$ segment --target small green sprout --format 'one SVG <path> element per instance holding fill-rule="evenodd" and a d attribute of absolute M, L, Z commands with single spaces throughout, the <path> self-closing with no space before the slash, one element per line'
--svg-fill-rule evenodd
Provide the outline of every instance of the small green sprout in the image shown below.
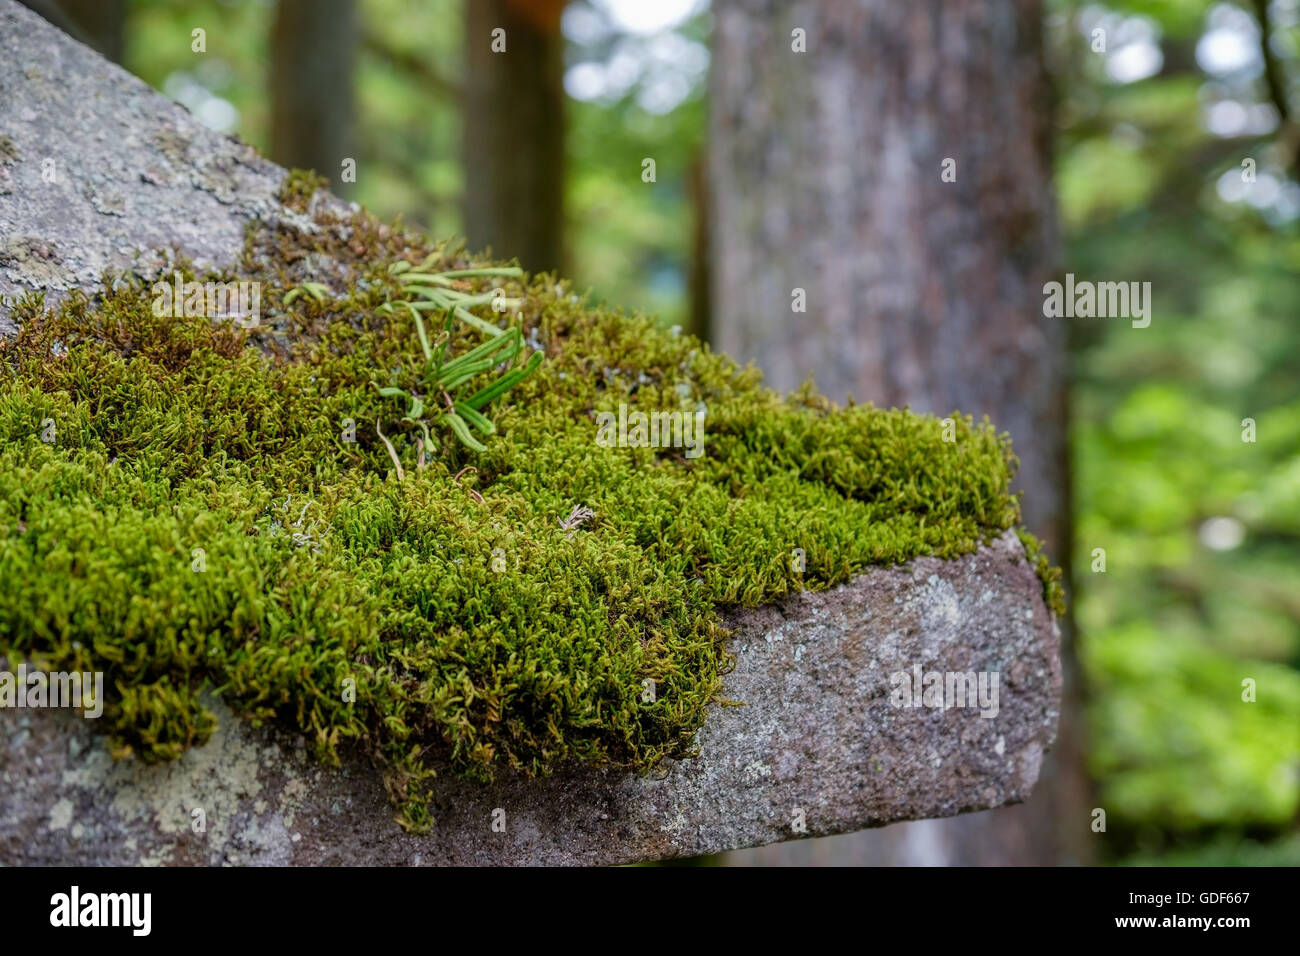
<path fill-rule="evenodd" d="M 502 330 L 472 313 L 469 308 L 489 304 L 515 309 L 522 300 L 505 298 L 499 291 L 474 296 L 454 288 L 454 280 L 490 276 L 514 278 L 523 277 L 521 269 L 509 267 L 458 270 L 436 273 L 426 271 L 432 256 L 419 266 L 401 260 L 389 268 L 390 274 L 401 276 L 403 291 L 412 298 L 385 303 L 379 310 L 393 314 L 404 309 L 412 319 L 424 358 L 418 381 L 419 390 L 373 384 L 381 396 L 401 398 L 408 404 L 403 421 L 419 426 L 424 436 L 418 440 L 421 468 L 426 450 L 434 447 L 428 426 L 430 409 L 439 409 L 434 420 L 446 425 L 463 445 L 478 453 L 487 449 L 474 434 L 493 435 L 497 429 L 481 409 L 535 372 L 544 359 L 542 353 L 534 351 L 522 365 L 513 364 L 525 347 L 519 327 Z M 449 359 L 447 352 L 457 318 L 486 335 L 486 340 L 466 353 Z M 457 398 L 454 392 L 480 376 L 503 366 L 505 371 L 465 399 Z M 431 341 L 422 312 L 439 311 L 445 314 L 444 326 L 435 343 Z M 390 442 L 384 438 L 390 456 L 398 460 Z"/>
<path fill-rule="evenodd" d="M 523 270 L 517 267 L 500 267 L 454 270 L 438 273 L 428 271 L 428 267 L 435 257 L 435 252 L 417 266 L 405 261 L 398 261 L 389 267 L 389 274 L 398 276 L 404 293 L 410 298 L 407 302 L 387 303 L 381 310 L 392 311 L 394 305 L 404 305 L 417 312 L 439 312 L 452 308 L 457 318 L 487 335 L 495 336 L 501 333 L 500 329 L 470 312 L 470 308 L 481 305 L 491 305 L 496 312 L 520 307 L 522 300 L 517 298 L 506 298 L 499 289 L 476 295 L 463 292 L 455 288 L 455 280 L 486 277 L 523 278 Z"/>
<path fill-rule="evenodd" d="M 288 306 L 299 297 L 308 296 L 314 299 L 319 303 L 325 303 L 330 290 L 323 284 L 315 282 L 304 282 L 299 286 L 292 289 L 283 297 L 283 305 Z"/>

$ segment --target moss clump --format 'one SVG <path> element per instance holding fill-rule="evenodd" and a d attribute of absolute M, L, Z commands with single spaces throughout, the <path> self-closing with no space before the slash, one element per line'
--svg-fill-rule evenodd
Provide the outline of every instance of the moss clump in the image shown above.
<path fill-rule="evenodd" d="M 1063 617 L 1067 611 L 1062 568 L 1053 565 L 1037 537 L 1024 528 L 1017 528 L 1017 534 L 1025 550 L 1027 558 L 1042 583 L 1044 600 L 1048 607 L 1058 616 Z"/>
<path fill-rule="evenodd" d="M 328 180 L 312 171 L 295 169 L 288 172 L 280 187 L 278 199 L 287 208 L 304 213 L 308 211 L 311 200 L 317 192 L 328 188 Z"/>
<path fill-rule="evenodd" d="M 427 828 L 431 768 L 441 762 L 478 779 L 505 765 L 540 774 L 569 759 L 639 769 L 685 754 L 728 665 L 716 604 L 757 604 L 803 588 L 825 588 L 868 566 L 965 553 L 1018 521 L 1018 502 L 1006 492 L 1014 464 L 1005 436 L 961 418 L 949 443 L 938 420 L 865 406 L 837 409 L 808 390 L 785 399 L 761 387 L 759 375 L 649 321 L 590 308 L 549 280 L 471 279 L 459 285 L 478 294 L 500 285 L 520 303 L 508 317 L 478 310 L 547 355 L 540 369 L 488 408 L 497 430 L 480 454 L 447 440 L 419 467 L 416 429 L 371 380 L 416 388 L 422 359 L 409 315 L 379 308 L 397 292 L 390 265 L 432 257 L 439 272 L 470 265 L 454 248 L 432 247 L 359 216 L 306 235 L 284 226 L 253 231 L 239 273 L 198 279 L 264 281 L 262 325 L 248 330 L 205 318 L 155 318 L 148 285 L 128 277 L 50 310 L 35 296 L 16 305 L 20 334 L 0 346 L 0 649 L 54 670 L 104 671 L 112 694 L 104 717 L 117 752 L 169 759 L 213 732 L 198 693 L 210 686 L 255 721 L 274 719 L 306 734 L 327 761 L 346 743 L 362 747 L 381 765 L 405 826 Z M 704 456 L 688 460 L 679 448 L 600 448 L 595 416 L 623 404 L 634 410 L 706 409 Z M 473 348 L 483 334 L 462 323 L 453 329 L 452 354 Z M 284 297 L 307 280 L 321 282 L 331 295 Z M 375 425 L 380 425 L 406 473 L 401 481 Z M 566 520 L 578 506 L 593 513 L 580 523 Z"/>

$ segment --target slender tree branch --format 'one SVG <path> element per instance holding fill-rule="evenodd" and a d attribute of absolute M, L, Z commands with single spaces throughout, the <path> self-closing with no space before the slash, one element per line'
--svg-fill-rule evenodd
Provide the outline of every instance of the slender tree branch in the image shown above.
<path fill-rule="evenodd" d="M 397 49 L 392 46 L 373 30 L 367 30 L 364 35 L 363 46 L 365 51 L 380 59 L 390 63 L 401 70 L 415 75 L 431 90 L 442 97 L 459 100 L 461 93 L 461 86 L 436 69 L 434 65 L 420 54 Z"/>
<path fill-rule="evenodd" d="M 1265 81 L 1269 96 L 1279 116 L 1278 142 L 1286 152 L 1285 166 L 1294 178 L 1300 181 L 1300 130 L 1293 121 L 1287 90 L 1287 83 L 1282 65 L 1273 51 L 1271 42 L 1273 34 L 1268 8 L 1270 0 L 1252 0 L 1260 28 L 1260 50 L 1263 60 Z"/>
<path fill-rule="evenodd" d="M 1260 28 L 1260 47 L 1264 65 L 1265 78 L 1270 98 L 1278 111 L 1281 120 L 1285 123 L 1290 121 L 1291 115 L 1282 68 L 1271 47 L 1272 27 L 1268 11 L 1269 0 L 1253 0 Z"/>

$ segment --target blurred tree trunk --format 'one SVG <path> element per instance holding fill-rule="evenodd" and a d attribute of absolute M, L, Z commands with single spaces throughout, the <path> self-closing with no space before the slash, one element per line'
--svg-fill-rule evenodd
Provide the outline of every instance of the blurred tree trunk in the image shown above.
<path fill-rule="evenodd" d="M 465 39 L 467 54 L 463 104 L 464 230 L 471 250 L 490 248 L 498 258 L 517 258 L 523 267 L 535 272 L 562 269 L 564 224 L 564 136 L 563 37 L 559 26 L 565 0 L 466 0 Z"/>
<path fill-rule="evenodd" d="M 986 3 L 975 0 L 716 0 L 710 127 L 714 342 L 739 360 L 754 360 L 777 388 L 791 389 L 813 374 L 826 395 L 944 415 L 958 408 L 1011 433 L 1018 453 L 1025 522 L 1047 543 L 1054 560 L 1067 561 L 1070 547 L 1066 433 L 1066 326 L 1043 317 L 1041 288 L 1056 268 L 1058 254 L 1050 176 L 1051 103 L 1042 54 L 1042 9 L 1038 0 Z M 1067 692 L 1057 744 L 1027 805 L 736 854 L 733 859 L 863 863 L 1046 864 L 1090 859 L 1089 783 L 1085 775 L 1071 642 L 1065 656 Z M 799 288 L 806 296 L 807 312 L 791 311 Z M 955 160 L 955 182 L 942 178 L 945 160 Z M 808 52 L 794 52 L 802 35 Z"/>
<path fill-rule="evenodd" d="M 28 8 L 78 40 L 88 45 L 115 63 L 122 63 L 124 51 L 126 12 L 126 0 L 19 0 Z"/>
<path fill-rule="evenodd" d="M 271 37 L 271 159 L 286 167 L 313 169 L 328 178 L 335 192 L 347 196 L 350 186 L 341 180 L 344 159 L 357 159 L 353 147 L 354 99 L 354 73 L 359 33 L 359 26 L 355 0 L 279 0 Z"/>
<path fill-rule="evenodd" d="M 708 172 L 706 157 L 700 152 L 692 157 L 688 172 L 688 196 L 692 213 L 692 231 L 689 285 L 689 305 L 688 332 L 705 342 L 712 342 L 711 313 L 710 227 L 709 222 L 711 213 L 708 194 Z"/>

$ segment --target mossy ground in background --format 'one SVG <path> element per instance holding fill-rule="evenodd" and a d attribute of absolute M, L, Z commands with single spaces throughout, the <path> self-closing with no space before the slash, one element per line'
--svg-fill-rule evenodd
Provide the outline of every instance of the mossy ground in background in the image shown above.
<path fill-rule="evenodd" d="M 360 215 L 347 222 L 318 217 L 317 232 L 263 228 L 251 232 L 245 261 L 229 274 L 185 278 L 263 281 L 262 325 L 246 330 L 204 318 L 155 318 L 147 284 L 121 278 L 92 302 L 78 297 L 51 311 L 35 296 L 17 305 L 18 337 L 0 344 L 0 650 L 52 670 L 105 671 L 110 700 L 104 718 L 117 752 L 170 759 L 210 736 L 215 722 L 198 701 L 206 685 L 256 720 L 273 719 L 304 732 L 327 761 L 350 741 L 378 761 L 407 827 L 427 828 L 431 768 L 442 762 L 480 779 L 504 765 L 542 773 L 569 759 L 641 769 L 687 754 L 728 662 L 716 604 L 757 604 L 803 588 L 826 588 L 869 566 L 966 553 L 1019 520 L 1017 502 L 1006 493 L 1015 459 L 993 428 L 958 419 L 953 443 L 935 419 L 869 407 L 835 408 L 808 390 L 785 399 L 761 387 L 759 375 L 649 321 L 589 308 L 547 276 L 503 284 L 523 305 L 499 322 L 515 324 L 547 357 L 540 370 L 487 409 L 499 430 L 476 456 L 446 435 L 424 469 L 417 467 L 416 430 L 371 383 L 413 386 L 421 352 L 409 319 L 376 311 L 396 290 L 387 266 L 435 253 L 435 269 L 470 266 L 454 249 L 436 249 Z M 622 404 L 641 411 L 706 410 L 703 457 L 688 460 L 679 449 L 598 447 L 595 414 Z M 306 279 L 326 284 L 330 298 L 283 297 Z M 482 338 L 469 327 L 457 329 L 453 352 L 468 350 Z M 390 438 L 406 474 L 401 482 L 374 426 Z M 560 524 L 578 505 L 595 513 L 575 529 Z M 482 292 L 503 280 L 473 280 L 463 288 Z"/>

